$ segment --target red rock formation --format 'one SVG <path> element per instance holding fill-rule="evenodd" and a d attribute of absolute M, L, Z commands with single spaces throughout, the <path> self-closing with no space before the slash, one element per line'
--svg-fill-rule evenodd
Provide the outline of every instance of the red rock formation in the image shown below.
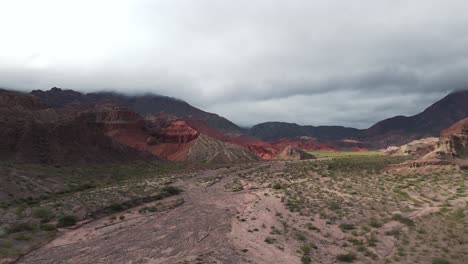
<path fill-rule="evenodd" d="M 252 137 L 246 136 L 239 136 L 230 139 L 229 142 L 243 146 L 247 148 L 258 156 L 263 159 L 270 159 L 276 156 L 278 152 L 278 150 L 269 143 Z"/>
<path fill-rule="evenodd" d="M 223 142 L 239 145 L 244 147 L 248 149 L 259 157 L 263 159 L 270 159 L 277 155 L 278 149 L 273 146 L 269 143 L 256 138 L 251 137 L 247 136 L 229 136 L 225 135 L 217 130 L 208 126 L 204 121 L 192 119 L 188 119 L 187 123 L 202 134 L 218 140 L 225 141 Z"/>
<path fill-rule="evenodd" d="M 200 134 L 200 132 L 194 129 L 190 126 L 186 122 L 182 120 L 171 122 L 171 123 L 154 134 L 155 137 L 161 141 L 159 142 L 167 143 L 171 143 L 184 144 L 189 142 L 197 138 Z"/>

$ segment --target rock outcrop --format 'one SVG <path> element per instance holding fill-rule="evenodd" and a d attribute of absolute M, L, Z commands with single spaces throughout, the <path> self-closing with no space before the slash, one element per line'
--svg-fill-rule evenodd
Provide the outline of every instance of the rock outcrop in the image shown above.
<path fill-rule="evenodd" d="M 440 139 L 436 137 L 428 137 L 430 138 L 425 138 L 413 141 L 407 144 L 400 146 L 392 146 L 385 149 L 384 154 L 387 155 L 399 156 L 400 155 L 413 155 L 417 157 L 423 156 L 435 150 Z"/>
<path fill-rule="evenodd" d="M 468 117 L 454 124 L 452 127 L 442 131 L 439 141 L 438 146 L 438 152 L 442 155 L 461 159 L 468 158 Z"/>
<path fill-rule="evenodd" d="M 468 169 L 468 118 L 464 118 L 449 128 L 442 131 L 438 141 L 436 149 L 417 159 L 409 161 L 390 167 L 388 171 L 399 174 L 412 174 L 419 173 L 426 174 L 436 172 L 451 170 L 464 169 Z"/>
<path fill-rule="evenodd" d="M 245 162 L 252 162 L 260 159 L 253 153 L 247 149 L 241 146 L 229 143 L 224 142 L 204 135 L 200 135 L 197 139 L 195 144 L 189 149 L 187 157 L 187 161 L 195 161 L 209 163 L 222 163 Z"/>
<path fill-rule="evenodd" d="M 160 142 L 167 143 L 171 143 L 184 144 L 189 142 L 197 138 L 201 133 L 194 129 L 183 120 L 179 120 L 171 123 L 154 134 L 154 135 Z"/>
<path fill-rule="evenodd" d="M 311 154 L 295 148 L 291 146 L 286 146 L 276 157 L 277 159 L 294 160 L 300 160 L 315 159 L 316 157 Z"/>

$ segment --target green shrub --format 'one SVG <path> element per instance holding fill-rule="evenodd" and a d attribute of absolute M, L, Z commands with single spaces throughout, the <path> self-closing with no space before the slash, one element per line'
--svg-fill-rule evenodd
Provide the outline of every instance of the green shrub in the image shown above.
<path fill-rule="evenodd" d="M 123 207 L 122 205 L 117 203 L 114 203 L 108 206 L 110 207 L 108 207 L 111 211 L 115 212 L 119 212 L 125 209 Z"/>
<path fill-rule="evenodd" d="M 371 219 L 370 217 L 369 226 L 370 226 L 374 228 L 378 228 L 382 227 L 382 225 L 379 221 L 378 222 L 376 218 L 372 217 Z"/>
<path fill-rule="evenodd" d="M 8 240 L 0 240 L 0 248 L 12 248 L 13 246 L 12 242 Z"/>
<path fill-rule="evenodd" d="M 343 262 L 353 262 L 357 258 L 355 254 L 356 253 L 350 252 L 346 254 L 341 254 L 337 256 L 337 260 Z"/>
<path fill-rule="evenodd" d="M 311 263 L 311 259 L 309 255 L 303 255 L 301 258 L 301 262 L 304 264 L 309 264 Z"/>
<path fill-rule="evenodd" d="M 57 225 L 57 227 L 65 227 L 72 226 L 76 224 L 78 220 L 76 216 L 71 215 L 67 215 L 59 218 Z"/>
<path fill-rule="evenodd" d="M 48 210 L 44 208 L 38 208 L 33 211 L 33 215 L 36 219 L 37 218 L 41 219 L 42 222 L 49 222 L 52 217 L 52 213 Z"/>
<path fill-rule="evenodd" d="M 400 235 L 400 231 L 397 229 L 392 229 L 394 230 L 386 231 L 384 234 L 388 236 L 393 236 L 398 237 Z"/>
<path fill-rule="evenodd" d="M 181 193 L 183 191 L 179 188 L 174 186 L 165 186 L 160 190 L 164 193 L 168 194 L 167 196 L 177 195 Z"/>
<path fill-rule="evenodd" d="M 280 183 L 276 182 L 274 184 L 273 182 L 272 188 L 277 190 L 282 189 L 282 187 Z"/>
<path fill-rule="evenodd" d="M 340 224 L 339 227 L 342 231 L 352 230 L 356 228 L 355 227 L 353 224 L 349 224 L 345 223 L 344 224 Z"/>
<path fill-rule="evenodd" d="M 272 244 L 277 241 L 276 240 L 275 238 L 268 237 L 266 238 L 265 238 L 264 242 L 266 242 L 268 244 Z"/>
<path fill-rule="evenodd" d="M 15 233 L 25 231 L 31 231 L 35 230 L 36 227 L 33 224 L 24 222 L 25 223 L 17 223 L 12 225 L 8 230 L 9 233 Z"/>
<path fill-rule="evenodd" d="M 432 260 L 432 264 L 449 264 L 451 263 L 447 260 L 443 258 L 435 258 Z"/>
<path fill-rule="evenodd" d="M 26 241 L 31 240 L 32 236 L 30 235 L 32 234 L 20 233 L 14 236 L 15 241 L 16 240 L 21 241 Z"/>
<path fill-rule="evenodd" d="M 406 218 L 399 214 L 397 214 L 393 216 L 392 219 L 400 222 L 408 226 L 414 226 L 414 221 L 408 218 Z"/>
<path fill-rule="evenodd" d="M 40 229 L 46 231 L 52 231 L 56 229 L 56 226 L 52 224 L 46 223 L 42 224 L 41 223 Z"/>
<path fill-rule="evenodd" d="M 297 240 L 302 241 L 303 241 L 307 240 L 306 236 L 302 233 L 298 233 L 300 232 L 296 233 L 296 236 Z"/>

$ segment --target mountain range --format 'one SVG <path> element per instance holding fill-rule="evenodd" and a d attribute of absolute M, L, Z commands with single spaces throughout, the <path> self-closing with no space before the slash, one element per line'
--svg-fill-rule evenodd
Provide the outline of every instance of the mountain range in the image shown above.
<path fill-rule="evenodd" d="M 449 127 L 458 121 L 468 116 L 468 90 L 464 90 L 451 93 L 427 108 L 419 114 L 412 116 L 396 116 L 378 122 L 372 126 L 366 129 L 359 129 L 336 126 L 301 126 L 293 123 L 275 122 L 267 122 L 253 126 L 249 131 L 250 134 L 265 140 L 275 140 L 283 138 L 293 138 L 301 136 L 310 136 L 325 140 L 335 140 L 348 138 L 366 142 L 369 147 L 376 148 L 386 147 L 392 145 L 399 145 L 407 143 L 415 139 L 431 136 L 438 136 L 442 130 Z"/>
<path fill-rule="evenodd" d="M 170 160 L 199 160 L 202 155 L 204 161 L 218 161 L 249 160 L 273 158 L 288 146 L 308 150 L 325 150 L 332 151 L 344 149 L 357 150 L 373 149 L 404 144 L 416 139 L 431 136 L 438 136 L 442 130 L 462 119 L 468 117 L 468 91 L 458 91 L 448 95 L 419 114 L 412 116 L 398 116 L 383 120 L 367 129 L 360 129 L 338 126 L 302 126 L 294 123 L 276 122 L 268 122 L 255 125 L 248 129 L 243 129 L 227 119 L 216 114 L 203 111 L 181 100 L 159 95 L 134 95 L 130 96 L 111 92 L 84 93 L 56 88 L 47 91 L 35 90 L 30 93 L 23 93 L 4 90 L 0 91 L 0 119 L 2 148 L 0 154 L 4 159 L 29 160 L 44 162 L 57 162 L 71 160 L 115 160 L 149 156 Z"/>

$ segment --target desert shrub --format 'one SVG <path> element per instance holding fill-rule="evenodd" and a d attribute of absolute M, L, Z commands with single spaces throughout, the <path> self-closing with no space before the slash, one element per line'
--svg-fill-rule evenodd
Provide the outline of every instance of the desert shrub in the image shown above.
<path fill-rule="evenodd" d="M 122 205 L 117 203 L 114 203 L 108 206 L 108 207 L 111 211 L 116 212 L 122 211 L 124 209 Z"/>
<path fill-rule="evenodd" d="M 316 227 L 310 223 L 306 223 L 308 224 L 306 225 L 308 229 L 309 230 L 313 230 L 317 232 L 320 232 L 320 229 Z"/>
<path fill-rule="evenodd" d="M 8 227 L 8 232 L 11 233 L 15 233 L 25 231 L 31 231 L 35 230 L 35 226 L 33 224 L 25 222 L 21 223 L 19 223 L 13 224 L 9 229 Z"/>
<path fill-rule="evenodd" d="M 351 252 L 350 252 L 346 254 L 341 254 L 337 256 L 337 260 L 343 262 L 353 262 L 357 258 L 355 253 Z"/>
<path fill-rule="evenodd" d="M 16 240 L 21 241 L 26 241 L 31 240 L 32 237 L 31 234 L 24 233 L 20 233 L 14 236 L 15 241 Z"/>
<path fill-rule="evenodd" d="M 339 203 L 335 202 L 331 202 L 329 205 L 329 209 L 333 211 L 336 211 L 341 209 L 341 207 Z"/>
<path fill-rule="evenodd" d="M 371 247 L 373 247 L 377 246 L 377 242 L 378 242 L 377 238 L 373 235 L 371 235 L 367 240 L 367 245 Z"/>
<path fill-rule="evenodd" d="M 374 253 L 370 251 L 366 250 L 364 254 L 366 256 L 370 257 L 375 260 L 379 257 Z"/>
<path fill-rule="evenodd" d="M 400 222 L 408 226 L 414 226 L 414 221 L 408 218 L 406 218 L 399 214 L 395 214 L 392 218 L 392 219 Z"/>
<path fill-rule="evenodd" d="M 374 228 L 378 228 L 382 227 L 382 225 L 376 218 L 372 217 L 373 218 L 370 218 L 369 222 L 369 226 L 373 227 Z"/>
<path fill-rule="evenodd" d="M 386 230 L 385 235 L 389 236 L 393 236 L 398 237 L 400 235 L 400 231 L 397 229 L 392 229 L 394 230 L 387 231 Z"/>
<path fill-rule="evenodd" d="M 8 240 L 0 240 L 0 248 L 12 248 L 13 246 L 12 242 Z"/>
<path fill-rule="evenodd" d="M 303 256 L 301 257 L 301 261 L 303 264 L 307 264 L 311 263 L 311 261 L 310 254 L 313 248 L 316 249 L 317 247 L 315 244 L 311 243 L 305 243 L 301 248 L 302 253 L 303 251 Z"/>
<path fill-rule="evenodd" d="M 52 213 L 48 210 L 44 208 L 38 208 L 33 211 L 33 215 L 36 219 L 37 218 L 41 219 L 42 222 L 49 222 L 52 217 Z"/>
<path fill-rule="evenodd" d="M 243 186 L 241 182 L 238 178 L 236 178 L 230 183 L 228 183 L 224 185 L 224 188 L 228 189 L 234 192 L 241 191 L 243 190 Z"/>
<path fill-rule="evenodd" d="M 455 209 L 450 215 L 451 219 L 454 221 L 463 223 L 464 217 L 464 212 L 462 208 L 457 208 L 459 209 Z"/>
<path fill-rule="evenodd" d="M 161 190 L 163 193 L 168 194 L 167 196 L 177 195 L 181 193 L 183 191 L 179 188 L 174 186 L 164 186 Z"/>
<path fill-rule="evenodd" d="M 353 224 L 343 223 L 344 224 L 340 224 L 339 227 L 342 231 L 352 230 L 356 228 L 355 227 Z"/>
<path fill-rule="evenodd" d="M 301 257 L 301 261 L 303 264 L 307 264 L 311 263 L 311 259 L 309 255 L 304 255 Z"/>
<path fill-rule="evenodd" d="M 276 240 L 275 238 L 268 237 L 266 238 L 265 238 L 264 242 L 266 242 L 268 244 L 272 244 L 277 241 Z"/>
<path fill-rule="evenodd" d="M 291 212 L 295 212 L 296 211 L 300 208 L 301 204 L 301 201 L 298 200 L 294 197 L 293 197 L 289 199 L 288 200 L 286 204 L 286 205 Z"/>
<path fill-rule="evenodd" d="M 57 227 L 65 227 L 72 226 L 76 224 L 78 220 L 76 216 L 70 215 L 67 215 L 60 217 L 57 224 Z"/>
<path fill-rule="evenodd" d="M 432 260 L 432 264 L 449 264 L 451 263 L 447 260 L 443 258 L 435 258 Z"/>
<path fill-rule="evenodd" d="M 282 189 L 282 187 L 280 183 L 276 182 L 274 184 L 273 182 L 272 188 L 277 190 Z"/>
<path fill-rule="evenodd" d="M 56 229 L 56 226 L 52 224 L 46 223 L 40 225 L 40 229 L 46 231 L 52 231 Z"/>
<path fill-rule="evenodd" d="M 300 232 L 296 233 L 296 236 L 297 240 L 302 241 L 303 241 L 307 240 L 306 236 L 302 233 L 298 233 Z"/>

